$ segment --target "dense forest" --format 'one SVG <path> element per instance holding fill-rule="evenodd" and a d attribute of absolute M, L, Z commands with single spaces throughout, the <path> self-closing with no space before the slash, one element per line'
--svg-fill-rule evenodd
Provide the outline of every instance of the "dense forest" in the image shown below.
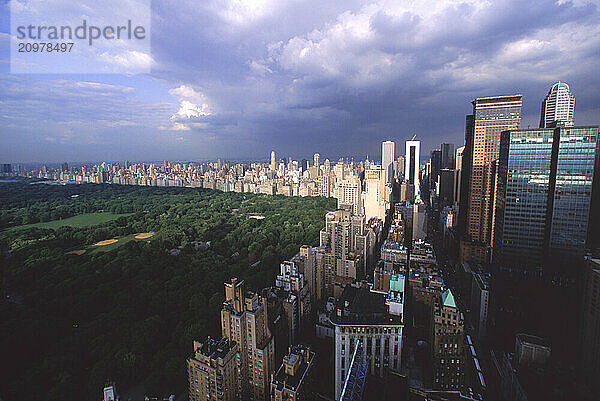
<path fill-rule="evenodd" d="M 103 385 L 109 380 L 117 382 L 121 389 L 140 388 L 148 395 L 181 394 L 186 388 L 186 358 L 190 355 L 192 342 L 219 333 L 219 312 L 224 298 L 223 283 L 234 276 L 244 279 L 251 290 L 271 285 L 280 261 L 294 256 L 301 244 L 317 244 L 326 211 L 335 208 L 335 199 L 305 198 L 229 193 L 203 189 L 142 187 L 88 184 L 76 185 L 33 185 L 23 180 L 17 183 L 0 182 L 0 234 L 2 289 L 0 305 L 0 350 L 1 360 L 0 396 L 5 400 L 99 400 Z M 55 229 L 17 226 L 62 219 L 94 212 L 122 214 L 107 222 L 85 227 L 64 226 Z M 122 245 L 95 249 L 78 255 L 74 250 L 91 248 L 95 242 L 153 231 L 153 237 L 143 240 L 123 241 Z"/>

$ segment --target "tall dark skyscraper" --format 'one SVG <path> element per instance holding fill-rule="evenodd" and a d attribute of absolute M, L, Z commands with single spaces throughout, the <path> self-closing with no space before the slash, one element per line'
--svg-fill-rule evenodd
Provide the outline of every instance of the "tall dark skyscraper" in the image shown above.
<path fill-rule="evenodd" d="M 463 167 L 467 167 L 469 171 L 463 170 L 463 174 L 468 180 L 468 186 L 467 191 L 461 191 L 461 197 L 465 197 L 466 209 L 461 206 L 463 215 L 462 221 L 465 225 L 460 247 L 460 260 L 465 261 L 488 262 L 491 242 L 494 186 L 495 168 L 499 153 L 500 141 L 500 132 L 507 130 L 520 128 L 522 101 L 521 95 L 495 97 L 478 98 L 473 101 L 473 118 L 467 118 L 467 127 L 465 141 L 465 151 L 463 157 Z"/>
<path fill-rule="evenodd" d="M 302 172 L 308 170 L 309 164 L 308 160 L 306 159 L 302 159 L 301 164 L 301 168 Z"/>
<path fill-rule="evenodd" d="M 441 151 L 436 149 L 437 150 L 432 150 L 430 153 L 430 164 L 431 168 L 430 179 L 431 182 L 437 182 L 437 178 L 441 169 L 441 160 L 442 156 Z"/>
<path fill-rule="evenodd" d="M 420 162 L 420 141 L 414 139 L 406 141 L 405 164 L 405 180 L 414 186 L 415 197 L 420 194 L 419 172 Z"/>
<path fill-rule="evenodd" d="M 454 144 L 442 143 L 440 148 L 441 154 L 441 169 L 455 169 L 455 159 Z"/>
<path fill-rule="evenodd" d="M 535 268 L 541 266 L 560 269 L 563 273 L 576 273 L 565 270 L 583 260 L 588 231 L 594 175 L 594 169 L 598 167 L 599 148 L 598 127 L 556 127 L 558 128 L 510 130 L 502 133 L 498 166 L 494 240 L 494 260 L 499 263 L 520 268 Z"/>
<path fill-rule="evenodd" d="M 586 387 L 594 393 L 600 396 L 600 382 L 597 380 L 600 374 L 600 259 L 590 257 L 586 257 L 586 262 L 583 277 L 583 286 L 582 306 L 578 341 L 579 349 L 578 368 Z"/>

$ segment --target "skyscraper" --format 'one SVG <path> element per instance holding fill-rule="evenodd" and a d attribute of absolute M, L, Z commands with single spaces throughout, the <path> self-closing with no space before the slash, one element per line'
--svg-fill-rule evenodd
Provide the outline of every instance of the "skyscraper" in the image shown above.
<path fill-rule="evenodd" d="M 462 261 L 489 262 L 489 255 L 492 227 L 495 164 L 499 154 L 500 142 L 500 133 L 505 130 L 516 129 L 520 128 L 522 101 L 522 95 L 480 98 L 473 100 L 473 119 L 467 118 L 467 126 L 465 142 L 465 147 L 472 147 L 466 152 L 471 159 L 468 164 L 470 168 L 469 177 L 468 193 L 460 194 L 466 197 L 468 208 L 466 212 L 466 225 L 460 247 L 460 257 Z"/>
<path fill-rule="evenodd" d="M 232 401 L 239 400 L 240 392 L 238 377 L 238 357 L 237 359 L 238 348 L 237 344 L 226 339 L 216 340 L 209 337 L 203 344 L 194 340 L 194 355 L 187 360 L 189 385 L 189 401 L 198 401 L 215 400 Z"/>
<path fill-rule="evenodd" d="M 233 278 L 230 283 L 225 283 L 225 292 L 226 298 L 221 314 L 222 336 L 238 344 L 239 348 L 240 373 L 239 377 L 242 393 L 254 400 L 264 400 L 269 396 L 270 376 L 274 369 L 275 355 L 274 339 L 270 332 L 267 321 L 266 301 L 256 293 L 244 291 L 243 282 Z"/>
<path fill-rule="evenodd" d="M 330 316 L 330 320 L 334 327 L 335 346 L 334 351 L 335 357 L 335 400 L 340 398 L 348 372 L 352 366 L 352 357 L 358 341 L 362 342 L 363 357 L 366 362 L 366 369 L 371 375 L 384 377 L 392 370 L 399 370 L 402 351 L 402 332 L 404 325 L 404 310 L 405 282 L 404 277 L 395 277 L 394 281 L 390 283 L 390 290 L 387 294 L 380 291 L 374 291 L 364 287 L 346 286 Z"/>
<path fill-rule="evenodd" d="M 420 155 L 420 141 L 416 140 L 410 140 L 406 142 L 405 167 L 405 180 L 414 186 L 415 197 L 420 194 L 419 177 Z"/>
<path fill-rule="evenodd" d="M 564 127 L 514 130 L 503 132 L 498 167 L 498 185 L 495 216 L 496 224 L 494 235 L 494 259 L 499 263 L 525 268 L 556 268 L 567 275 L 574 275 L 574 267 L 577 261 L 582 262 L 586 245 L 594 181 L 594 170 L 598 168 L 599 148 L 598 127 Z"/>
<path fill-rule="evenodd" d="M 362 194 L 364 211 L 367 221 L 374 217 L 385 221 L 386 210 L 389 206 L 389 186 L 385 186 L 385 180 L 384 173 L 379 165 L 371 164 L 365 168 L 364 185 L 364 191 Z"/>
<path fill-rule="evenodd" d="M 301 164 L 301 170 L 303 173 L 308 170 L 309 166 L 309 163 L 307 159 L 302 159 Z"/>
<path fill-rule="evenodd" d="M 574 120 L 575 98 L 567 84 L 559 81 L 552 86 L 546 98 L 542 101 L 540 123 L 540 128 L 549 128 L 561 124 L 568 127 L 574 125 Z"/>
<path fill-rule="evenodd" d="M 430 168 L 431 170 L 429 179 L 431 183 L 436 183 L 441 169 L 441 163 L 442 155 L 440 149 L 435 149 L 430 152 Z"/>
<path fill-rule="evenodd" d="M 463 316 L 456 304 L 452 293 L 448 288 L 441 295 L 435 297 L 431 315 L 430 332 L 430 345 L 433 369 L 432 387 L 436 389 L 451 390 L 459 390 L 464 388 L 466 379 L 465 370 L 464 323 Z"/>
<path fill-rule="evenodd" d="M 337 180 L 334 195 L 338 201 L 338 209 L 350 208 L 353 214 L 357 215 L 362 213 L 361 184 L 358 176 L 352 175 L 342 180 Z"/>
<path fill-rule="evenodd" d="M 454 169 L 454 144 L 442 143 L 440 148 L 441 154 L 441 169 Z"/>
<path fill-rule="evenodd" d="M 271 154 L 270 165 L 270 169 L 273 171 L 277 170 L 276 169 L 276 158 L 275 151 L 272 151 Z"/>
<path fill-rule="evenodd" d="M 384 141 L 382 144 L 382 168 L 385 174 L 385 179 L 386 183 L 391 183 L 394 177 L 393 163 L 395 156 L 395 143 L 392 141 Z"/>
<path fill-rule="evenodd" d="M 600 260 L 586 255 L 586 262 L 584 272 L 581 322 L 581 326 L 579 332 L 579 368 L 583 381 L 591 392 L 600 395 L 600 384 L 597 379 L 600 374 Z"/>
<path fill-rule="evenodd" d="M 462 175 L 462 164 L 463 154 L 465 147 L 463 146 L 456 149 L 455 166 L 455 193 L 454 191 L 455 196 L 454 200 L 455 204 L 459 203 L 461 195 Z"/>

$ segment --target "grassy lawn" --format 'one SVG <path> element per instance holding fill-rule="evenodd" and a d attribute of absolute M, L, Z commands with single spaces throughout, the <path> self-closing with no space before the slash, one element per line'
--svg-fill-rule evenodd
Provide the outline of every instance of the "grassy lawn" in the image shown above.
<path fill-rule="evenodd" d="M 57 229 L 64 226 L 81 227 L 91 226 L 107 222 L 130 214 L 117 214 L 105 212 L 100 213 L 91 213 L 83 214 L 63 219 L 24 225 L 9 228 L 8 230 L 15 230 L 38 227 L 37 228 Z"/>

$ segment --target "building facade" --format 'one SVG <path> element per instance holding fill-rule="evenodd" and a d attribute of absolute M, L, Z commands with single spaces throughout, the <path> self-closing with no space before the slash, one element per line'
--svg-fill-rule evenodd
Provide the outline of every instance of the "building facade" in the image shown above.
<path fill-rule="evenodd" d="M 582 306 L 581 326 L 579 340 L 580 345 L 579 370 L 588 391 L 600 397 L 600 384 L 597 379 L 600 375 L 600 259 L 590 257 L 586 257 L 586 263 L 584 271 L 583 301 Z"/>
<path fill-rule="evenodd" d="M 239 377 L 242 396 L 247 399 L 259 401 L 267 399 L 269 395 L 270 375 L 274 368 L 275 350 L 274 339 L 270 332 L 267 319 L 266 301 L 260 296 L 252 292 L 245 292 L 243 282 L 233 278 L 230 283 L 225 283 L 225 293 L 226 297 L 221 314 L 222 336 L 238 344 L 239 348 L 240 368 Z"/>
<path fill-rule="evenodd" d="M 232 401 L 240 399 L 240 384 L 238 379 L 239 365 L 238 345 L 226 339 L 217 340 L 209 338 L 202 343 L 194 341 L 193 356 L 187 359 L 189 384 L 189 401 L 205 401 L 212 400 Z"/>
<path fill-rule="evenodd" d="M 552 86 L 546 98 L 542 101 L 540 123 L 539 128 L 550 128 L 559 125 L 570 126 L 574 126 L 574 120 L 575 98 L 567 84 L 559 81 Z"/>
<path fill-rule="evenodd" d="M 346 378 L 352 362 L 352 354 L 359 340 L 362 344 L 363 352 L 370 374 L 382 377 L 386 375 L 389 370 L 396 370 L 400 368 L 402 342 L 404 291 L 404 281 L 392 285 L 395 291 L 387 293 L 374 291 L 367 288 L 347 286 L 342 294 L 330 316 L 335 332 L 335 399 L 339 399 Z"/>
<path fill-rule="evenodd" d="M 394 178 L 394 171 L 393 164 L 395 157 L 395 143 L 392 141 L 383 141 L 382 144 L 382 168 L 384 172 L 385 178 L 385 183 L 391 183 Z"/>
<path fill-rule="evenodd" d="M 600 154 L 598 127 L 561 127 L 542 129 L 511 130 L 503 133 L 498 168 L 494 241 L 494 259 L 497 263 L 525 269 L 534 269 L 542 266 L 550 271 L 568 273 L 565 269 L 576 261 L 582 261 L 585 251 L 591 210 L 595 171 L 598 167 Z"/>
<path fill-rule="evenodd" d="M 464 319 L 455 302 L 453 295 L 449 289 L 441 294 L 435 301 L 434 307 L 432 309 L 432 321 L 430 335 L 430 343 L 433 369 L 432 386 L 435 389 L 448 390 L 460 390 L 464 388 L 466 383 L 464 339 Z"/>
<path fill-rule="evenodd" d="M 470 148 L 466 153 L 471 159 L 468 164 L 470 169 L 469 178 L 468 192 L 460 195 L 466 197 L 468 207 L 466 211 L 466 225 L 461 243 L 460 255 L 462 261 L 488 262 L 490 254 L 490 246 L 492 227 L 495 165 L 499 155 L 500 145 L 500 135 L 502 131 L 520 128 L 522 101 L 521 95 L 478 98 L 473 101 L 473 117 L 467 119 L 465 146 Z"/>
<path fill-rule="evenodd" d="M 406 141 L 405 166 L 404 172 L 405 176 L 405 180 L 409 183 L 413 185 L 414 189 L 414 197 L 418 196 L 420 193 L 420 182 L 419 178 L 420 158 L 420 141 L 416 140 L 410 140 Z"/>

